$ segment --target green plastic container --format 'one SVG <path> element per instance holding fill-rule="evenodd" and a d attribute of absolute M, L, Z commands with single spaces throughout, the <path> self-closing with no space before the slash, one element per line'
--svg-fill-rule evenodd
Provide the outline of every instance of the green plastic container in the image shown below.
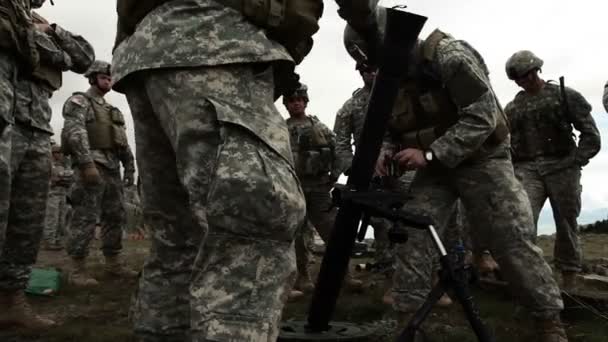
<path fill-rule="evenodd" d="M 52 296 L 57 294 L 60 288 L 61 280 L 60 272 L 53 268 L 45 269 L 40 269 L 34 268 L 31 272 L 29 281 L 25 292 L 29 294 L 47 296 Z"/>

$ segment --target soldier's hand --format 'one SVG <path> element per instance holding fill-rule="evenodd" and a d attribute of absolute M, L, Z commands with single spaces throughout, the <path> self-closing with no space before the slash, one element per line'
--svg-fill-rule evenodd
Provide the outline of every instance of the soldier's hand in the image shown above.
<path fill-rule="evenodd" d="M 413 170 L 422 168 L 426 167 L 428 163 L 424 157 L 424 153 L 422 150 L 411 148 L 409 148 L 398 152 L 393 158 L 394 160 L 398 161 L 400 168 L 407 170 Z"/>
<path fill-rule="evenodd" d="M 123 182 L 124 186 L 128 187 L 133 185 L 134 183 L 134 178 L 133 174 L 125 174 L 123 178 Z"/>
<path fill-rule="evenodd" d="M 391 158 L 391 153 L 386 151 L 381 151 L 376 162 L 375 171 L 374 176 L 380 176 L 380 177 L 388 175 L 387 160 Z"/>
<path fill-rule="evenodd" d="M 101 183 L 101 176 L 94 162 L 90 162 L 92 163 L 83 164 L 81 167 L 82 175 L 84 180 L 86 184 L 92 185 L 96 185 Z"/>

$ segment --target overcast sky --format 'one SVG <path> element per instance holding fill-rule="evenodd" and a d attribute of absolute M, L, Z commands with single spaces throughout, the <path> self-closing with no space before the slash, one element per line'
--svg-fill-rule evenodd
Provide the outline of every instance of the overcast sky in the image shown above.
<path fill-rule="evenodd" d="M 436 27 L 472 44 L 484 57 L 490 69 L 493 85 L 503 105 L 507 104 L 518 90 L 515 84 L 508 80 L 504 72 L 504 64 L 508 57 L 518 50 L 530 49 L 546 62 L 543 71 L 544 78 L 557 80 L 559 76 L 565 75 L 567 85 L 581 92 L 593 106 L 593 113 L 604 138 L 608 130 L 608 117 L 601 104 L 601 96 L 608 73 L 605 62 L 608 58 L 608 47 L 602 25 L 608 12 L 608 3 L 597 0 L 581 0 L 576 2 L 561 0 L 516 0 L 504 1 L 463 0 L 459 1 L 437 0 L 418 0 L 414 1 L 382 1 L 384 5 L 406 4 L 414 12 L 429 17 L 422 36 L 427 35 Z M 337 7 L 333 1 L 325 1 L 325 12 L 321 22 L 321 29 L 315 37 L 315 45 L 312 52 L 299 68 L 303 83 L 309 85 L 310 100 L 308 113 L 316 115 L 332 129 L 336 111 L 362 83 L 354 67 L 354 62 L 345 51 L 342 41 L 344 23 L 336 14 Z M 97 58 L 110 61 L 116 26 L 115 1 L 101 0 L 55 0 L 55 7 L 48 2 L 39 12 L 49 20 L 88 39 L 96 49 Z M 608 186 L 605 182 L 608 165 L 608 152 L 603 151 L 584 169 L 583 182 L 583 210 L 590 210 L 608 206 Z M 63 103 L 72 92 L 86 90 L 88 84 L 83 76 L 66 73 L 64 79 L 64 86 L 51 99 L 54 114 L 52 124 L 56 132 L 60 132 L 62 124 L 61 110 Z M 108 100 L 127 114 L 129 135 L 133 144 L 132 124 L 127 103 L 119 93 L 112 93 L 107 96 Z M 277 105 L 281 111 L 285 112 L 280 100 Z"/>

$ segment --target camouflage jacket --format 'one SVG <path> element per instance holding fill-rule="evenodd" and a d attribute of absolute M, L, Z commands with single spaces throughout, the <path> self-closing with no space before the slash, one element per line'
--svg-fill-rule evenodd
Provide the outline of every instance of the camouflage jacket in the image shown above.
<path fill-rule="evenodd" d="M 573 165 L 584 166 L 599 152 L 601 144 L 599 131 L 591 114 L 591 106 L 580 93 L 570 88 L 565 88 L 569 112 L 562 107 L 562 96 L 559 85 L 547 82 L 540 93 L 532 95 L 523 91 L 519 92 L 514 99 L 505 108 L 510 124 L 515 165 L 522 163 L 532 163 L 542 173 L 551 173 Z M 573 128 L 579 132 L 578 145 L 574 141 Z M 519 155 L 524 156 L 531 155 L 531 158 L 518 158 Z"/>
<path fill-rule="evenodd" d="M 91 162 L 95 162 L 109 169 L 115 170 L 120 168 L 120 162 L 122 162 L 125 174 L 133 174 L 135 170 L 133 154 L 129 146 L 112 150 L 91 150 L 90 148 L 86 124 L 96 120 L 95 112 L 88 98 L 77 93 L 66 100 L 63 109 L 64 125 L 62 135 L 65 138 L 73 157 L 74 164 L 79 165 Z M 93 88 L 89 88 L 86 93 L 92 98 L 92 101 L 96 101 L 100 104 L 107 104 L 104 98 L 97 93 Z"/>
<path fill-rule="evenodd" d="M 490 83 L 488 75 L 488 70 L 481 56 L 467 43 L 450 37 L 441 40 L 436 47 L 435 56 L 431 62 L 430 68 L 441 83 L 452 101 L 456 106 L 458 120 L 429 146 L 437 160 L 447 167 L 452 168 L 456 167 L 465 161 L 473 159 L 481 159 L 496 156 L 508 157 L 509 137 L 497 145 L 484 145 L 488 138 L 495 130 L 499 121 L 504 119 L 504 114 Z M 389 150 L 395 150 L 400 142 L 389 136 L 382 149 Z M 419 64 L 414 64 L 412 70 L 423 67 Z"/>
<path fill-rule="evenodd" d="M 296 168 L 296 172 L 304 187 L 307 184 L 315 184 L 319 183 L 326 184 L 335 179 L 340 175 L 339 165 L 337 164 L 336 145 L 335 134 L 324 124 L 317 117 L 307 115 L 305 119 L 301 120 L 297 120 L 290 118 L 286 120 L 290 136 L 290 145 L 294 157 Z M 327 155 L 321 157 L 321 162 L 317 159 L 313 161 L 319 165 L 311 165 L 315 169 L 319 169 L 327 171 L 316 175 L 307 174 L 304 170 L 309 162 L 306 152 L 318 149 L 312 141 L 313 129 L 322 135 L 326 143 L 326 147 Z"/>
<path fill-rule="evenodd" d="M 85 72 L 95 59 L 94 50 L 90 43 L 83 38 L 64 29 L 56 24 L 51 24 L 52 30 L 48 33 L 36 30 L 34 37 L 37 49 L 41 59 L 40 63 L 47 67 L 56 69 L 60 71 L 72 71 L 81 74 Z M 52 112 L 48 100 L 52 92 L 40 81 L 31 81 L 26 78 L 21 78 L 17 85 L 17 96 L 15 116 L 16 121 L 53 134 L 50 124 Z"/>
<path fill-rule="evenodd" d="M 64 191 L 72 185 L 73 181 L 74 172 L 66 164 L 65 160 L 53 160 L 52 166 L 51 179 L 51 192 L 59 192 Z"/>
<path fill-rule="evenodd" d="M 346 171 L 352 165 L 353 153 L 352 145 L 356 147 L 360 138 L 365 118 L 369 97 L 372 91 L 368 86 L 355 91 L 350 99 L 346 101 L 336 115 L 334 127 L 334 132 L 336 136 L 336 153 L 342 172 Z"/>
<path fill-rule="evenodd" d="M 163 5 L 150 12 L 138 25 L 135 33 L 118 45 L 113 53 L 112 72 L 116 90 L 121 91 L 125 77 L 138 71 L 163 68 L 215 66 L 241 63 L 255 63 L 277 61 L 292 61 L 290 55 L 283 46 L 267 37 L 264 30 L 248 22 L 241 13 L 214 0 L 174 0 Z M 274 113 L 254 113 L 242 109 L 250 106 L 239 104 L 238 92 L 228 99 L 225 91 L 207 94 L 207 99 L 215 105 L 219 121 L 236 124 L 249 130 L 292 164 L 293 160 L 289 146 L 289 137 L 285 122 L 278 111 Z"/>

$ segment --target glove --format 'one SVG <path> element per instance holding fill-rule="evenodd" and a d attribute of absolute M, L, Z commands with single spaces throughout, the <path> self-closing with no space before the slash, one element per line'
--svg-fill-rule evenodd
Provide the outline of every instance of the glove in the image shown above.
<path fill-rule="evenodd" d="M 130 174 L 124 174 L 123 178 L 123 182 L 124 186 L 128 187 L 133 185 L 134 183 L 134 178 L 133 174 L 129 173 Z"/>
<path fill-rule="evenodd" d="M 97 185 L 101 183 L 101 177 L 99 172 L 96 167 L 94 162 L 84 164 L 80 166 L 83 178 L 85 183 L 89 185 Z"/>

